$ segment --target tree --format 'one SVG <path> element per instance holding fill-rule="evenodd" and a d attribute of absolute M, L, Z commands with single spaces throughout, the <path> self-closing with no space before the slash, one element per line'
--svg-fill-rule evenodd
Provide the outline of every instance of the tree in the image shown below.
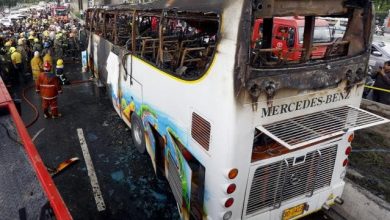
<path fill-rule="evenodd" d="M 0 7 L 11 7 L 15 6 L 19 3 L 36 3 L 40 1 L 41 0 L 0 0 Z"/>
<path fill-rule="evenodd" d="M 375 8 L 377 12 L 382 12 L 386 11 L 387 12 L 390 8 L 390 0 L 373 0 Z"/>

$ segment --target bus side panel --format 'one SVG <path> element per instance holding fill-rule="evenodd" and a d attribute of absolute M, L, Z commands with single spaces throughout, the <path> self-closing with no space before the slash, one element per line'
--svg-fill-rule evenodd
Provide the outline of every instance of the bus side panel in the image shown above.
<path fill-rule="evenodd" d="M 89 42 L 89 49 L 88 53 L 92 59 L 92 62 L 89 63 L 89 67 L 92 69 L 94 76 L 102 81 L 100 82 L 106 82 L 107 80 L 108 74 L 110 71 L 110 69 L 107 69 L 109 63 L 107 63 L 110 53 L 115 51 L 114 50 L 113 45 L 108 41 L 98 35 L 92 34 L 92 42 Z M 114 53 L 117 54 L 119 53 Z"/>
<path fill-rule="evenodd" d="M 108 86 L 109 90 L 109 93 L 113 103 L 114 108 L 120 116 L 121 114 L 122 116 L 121 111 L 120 101 L 119 103 L 120 98 L 119 94 L 120 88 L 118 83 L 119 77 L 119 67 L 118 56 L 111 52 L 110 53 L 107 59 L 107 64 L 106 69 L 108 73 L 106 82 Z"/>
<path fill-rule="evenodd" d="M 164 109 L 157 106 L 152 99 L 144 101 L 143 86 L 140 82 L 151 82 L 150 74 L 156 72 L 156 69 L 140 59 L 135 57 L 127 56 L 126 70 L 122 65 L 122 58 L 126 51 L 113 45 L 104 39 L 94 35 L 94 42 L 90 44 L 90 53 L 93 57 L 93 66 L 101 81 L 108 84 L 110 89 L 110 95 L 113 101 L 114 107 L 126 124 L 131 127 L 131 115 L 135 113 L 141 118 L 145 129 L 146 146 L 154 167 L 157 171 L 156 154 L 156 148 L 158 140 L 153 136 L 152 128 L 164 139 L 163 154 L 164 167 L 166 176 L 171 187 L 172 191 L 176 190 L 176 194 L 175 198 L 177 202 L 183 219 L 190 219 L 190 215 L 196 212 L 196 216 L 205 216 L 205 211 L 203 210 L 205 171 L 204 167 L 196 156 L 191 154 L 187 149 L 191 148 L 188 144 L 188 135 L 180 123 L 169 115 Z M 160 94 L 152 89 L 148 90 L 155 95 Z M 197 177 L 196 182 L 193 182 L 193 174 Z M 170 79 L 165 82 L 173 83 Z M 196 191 L 192 189 L 192 186 L 196 187 Z M 197 210 L 192 212 L 193 207 Z M 165 100 L 158 100 L 164 103 Z M 162 74 L 160 77 L 165 78 Z M 116 82 L 118 86 L 114 86 Z"/>

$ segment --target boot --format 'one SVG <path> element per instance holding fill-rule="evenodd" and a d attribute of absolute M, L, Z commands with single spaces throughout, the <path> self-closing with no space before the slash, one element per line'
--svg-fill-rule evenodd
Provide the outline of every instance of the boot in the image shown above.
<path fill-rule="evenodd" d="M 47 111 L 49 110 L 44 110 L 44 114 L 43 115 L 45 119 L 52 117 L 51 116 L 49 112 Z"/>
<path fill-rule="evenodd" d="M 56 115 L 52 115 L 52 118 L 55 119 L 61 117 L 62 115 L 63 114 L 59 113 Z"/>

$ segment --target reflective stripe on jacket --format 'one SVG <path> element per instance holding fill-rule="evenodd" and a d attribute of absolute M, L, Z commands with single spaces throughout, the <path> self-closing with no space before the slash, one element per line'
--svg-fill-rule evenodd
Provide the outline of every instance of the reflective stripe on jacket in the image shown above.
<path fill-rule="evenodd" d="M 58 93 L 62 91 L 60 83 L 58 78 L 55 74 L 51 73 L 47 73 L 43 72 L 44 73 L 40 73 L 40 74 L 37 81 L 36 82 L 36 90 L 38 93 L 39 91 L 42 98 L 48 100 L 55 99 L 58 95 Z"/>

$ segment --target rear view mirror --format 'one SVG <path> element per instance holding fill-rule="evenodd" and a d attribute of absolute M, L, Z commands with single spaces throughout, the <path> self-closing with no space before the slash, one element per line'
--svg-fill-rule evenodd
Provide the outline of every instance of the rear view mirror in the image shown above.
<path fill-rule="evenodd" d="M 372 53 L 371 54 L 375 56 L 383 56 L 381 55 L 383 54 L 378 51 L 372 51 Z"/>

